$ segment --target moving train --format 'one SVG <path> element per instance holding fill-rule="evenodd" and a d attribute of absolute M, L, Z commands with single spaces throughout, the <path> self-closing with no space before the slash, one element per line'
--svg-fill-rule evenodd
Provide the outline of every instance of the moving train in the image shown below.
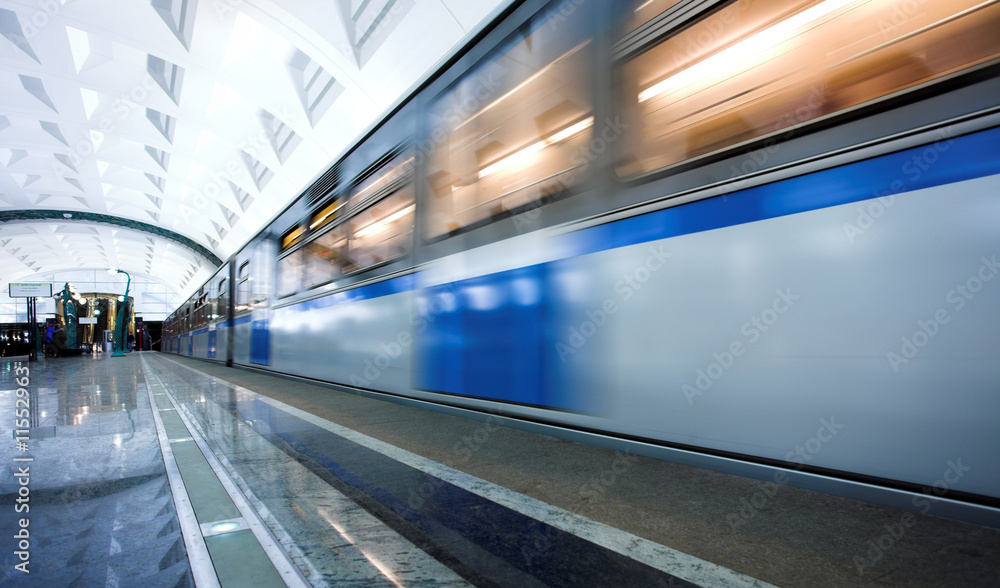
<path fill-rule="evenodd" d="M 502 415 L 510 424 L 695 465 L 992 525 L 1000 525 L 1000 210 L 1000 3 L 976 0 L 564 0 L 516 2 L 403 100 L 236 254 L 165 322 L 164 351 L 304 378 L 469 415 Z"/>

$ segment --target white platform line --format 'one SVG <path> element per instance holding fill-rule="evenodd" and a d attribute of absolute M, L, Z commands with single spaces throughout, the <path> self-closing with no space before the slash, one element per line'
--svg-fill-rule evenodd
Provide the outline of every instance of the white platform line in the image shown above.
<path fill-rule="evenodd" d="M 233 482 L 263 523 L 274 536 L 277 542 L 293 562 L 298 561 L 306 568 L 308 572 L 306 580 L 314 587 L 321 586 L 329 586 L 329 584 L 315 567 L 310 560 L 299 548 L 289 534 L 273 515 L 264 502 L 259 499 L 253 492 L 250 487 L 229 461 L 225 455 L 220 453 L 215 456 L 226 470 Z M 200 431 L 203 435 L 205 431 Z"/>
<path fill-rule="evenodd" d="M 196 588 L 221 588 L 217 575 L 197 520 L 171 449 L 168 438 L 159 413 L 159 409 L 153 396 L 153 388 L 149 379 L 147 366 L 144 361 L 142 371 L 146 386 L 148 398 L 172 497 L 194 582 Z"/>
<path fill-rule="evenodd" d="M 194 425 L 185 408 L 179 404 L 157 375 L 150 371 L 150 376 L 156 379 L 166 394 L 168 399 L 177 410 L 177 414 L 192 435 L 194 441 L 223 486 L 278 573 L 287 586 L 291 588 L 306 588 L 311 586 L 270 531 L 262 522 L 255 511 L 230 477 L 202 436 L 200 429 Z M 142 357 L 144 368 L 146 367 L 145 357 Z"/>
<path fill-rule="evenodd" d="M 167 361 L 253 397 L 333 433 L 421 471 L 525 515 L 674 576 L 707 588 L 751 587 L 756 588 L 770 588 L 771 584 L 671 548 L 541 501 L 426 458 L 329 421 L 317 416 L 180 363 L 170 358 L 161 357 Z"/>

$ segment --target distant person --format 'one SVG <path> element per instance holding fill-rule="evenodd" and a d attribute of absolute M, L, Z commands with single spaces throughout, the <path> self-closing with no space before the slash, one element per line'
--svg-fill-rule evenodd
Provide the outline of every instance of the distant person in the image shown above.
<path fill-rule="evenodd" d="M 129 352 L 133 351 L 135 340 L 135 336 L 131 333 L 130 332 L 127 336 L 127 349 Z"/>
<path fill-rule="evenodd" d="M 64 349 L 65 349 L 67 341 L 67 337 L 64 330 L 61 326 L 57 326 L 52 335 L 53 347 L 55 348 L 54 357 L 59 357 Z"/>
<path fill-rule="evenodd" d="M 45 338 L 43 348 L 43 353 L 45 357 L 58 357 L 58 349 L 55 344 L 54 337 L 56 326 L 55 324 L 50 324 L 46 326 L 45 333 Z"/>

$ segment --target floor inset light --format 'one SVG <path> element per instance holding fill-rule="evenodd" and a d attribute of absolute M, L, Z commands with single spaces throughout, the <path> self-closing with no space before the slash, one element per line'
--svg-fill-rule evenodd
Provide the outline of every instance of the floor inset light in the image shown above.
<path fill-rule="evenodd" d="M 209 527 L 209 531 L 214 534 L 217 533 L 224 533 L 232 531 L 240 528 L 240 524 L 238 522 L 228 521 L 214 524 Z"/>

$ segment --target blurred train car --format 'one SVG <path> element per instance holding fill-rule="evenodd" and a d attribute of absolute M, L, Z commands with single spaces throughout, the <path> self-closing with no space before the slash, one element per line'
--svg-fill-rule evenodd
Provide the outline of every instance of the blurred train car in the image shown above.
<path fill-rule="evenodd" d="M 229 303 L 230 295 L 228 282 L 229 278 L 230 264 L 224 263 L 212 278 L 167 318 L 163 325 L 162 347 L 165 352 L 206 359 L 225 361 L 228 356 L 228 349 L 231 327 Z"/>
<path fill-rule="evenodd" d="M 711 468 L 1000 526 L 1000 304 L 1000 198 L 1000 2 L 969 0 L 898 2 L 887 0 L 634 0 L 630 2 L 517 2 L 479 37 L 419 86 L 243 249 L 169 319 L 169 351 L 465 410 L 504 415 L 549 432 Z"/>

